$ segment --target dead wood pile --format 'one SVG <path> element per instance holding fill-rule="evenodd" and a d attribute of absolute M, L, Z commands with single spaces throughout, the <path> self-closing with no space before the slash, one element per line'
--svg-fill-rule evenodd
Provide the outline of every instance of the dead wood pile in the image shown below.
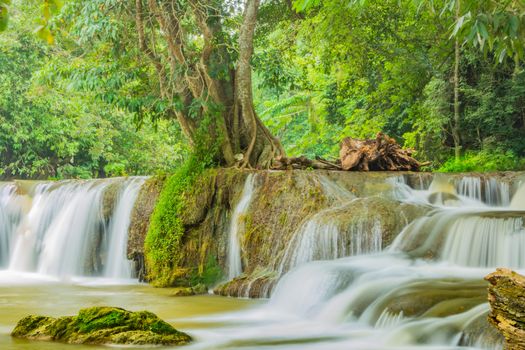
<path fill-rule="evenodd" d="M 306 169 L 310 168 L 314 169 L 333 170 L 360 171 L 418 171 L 422 164 L 412 157 L 412 150 L 408 149 L 404 149 L 392 138 L 382 133 L 378 133 L 375 139 L 360 140 L 347 137 L 342 141 L 340 149 L 339 159 L 335 161 L 329 161 L 321 158 L 311 159 L 304 156 L 288 158 L 286 157 L 279 157 L 275 159 L 272 168 L 277 170 L 296 169 Z"/>

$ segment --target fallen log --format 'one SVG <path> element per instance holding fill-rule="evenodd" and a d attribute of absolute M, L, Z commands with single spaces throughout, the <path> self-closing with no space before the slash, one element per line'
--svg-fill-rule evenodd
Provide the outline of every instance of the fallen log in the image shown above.
<path fill-rule="evenodd" d="M 495 271 L 484 278 L 489 282 L 488 295 L 491 310 L 488 317 L 489 322 L 505 337 L 505 350 L 525 350 L 525 277 L 515 272 L 505 268 L 499 268 Z"/>
<path fill-rule="evenodd" d="M 382 133 L 378 133 L 375 139 L 360 140 L 347 137 L 342 141 L 340 151 L 340 159 L 342 170 L 371 171 L 418 171 L 421 165 L 419 162 L 412 157 L 412 150 L 408 149 L 404 149 L 393 139 Z"/>

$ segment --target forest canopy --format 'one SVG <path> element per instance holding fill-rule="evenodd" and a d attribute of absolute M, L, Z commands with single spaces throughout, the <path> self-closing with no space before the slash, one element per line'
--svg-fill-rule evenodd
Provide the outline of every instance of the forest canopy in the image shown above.
<path fill-rule="evenodd" d="M 428 170 L 457 171 L 484 171 L 522 169 L 525 164 L 525 73 L 523 69 L 525 34 L 525 5 L 523 1 L 423 0 L 299 0 L 231 1 L 209 0 L 95 0 L 39 1 L 31 2 L 0 0 L 0 173 L 1 177 L 42 178 L 97 177 L 169 171 L 179 166 L 192 154 L 199 154 L 200 161 L 222 166 L 265 167 L 278 155 L 336 158 L 342 138 L 373 138 L 379 132 L 387 134 L 403 146 L 414 149 L 417 160 L 430 163 Z"/>

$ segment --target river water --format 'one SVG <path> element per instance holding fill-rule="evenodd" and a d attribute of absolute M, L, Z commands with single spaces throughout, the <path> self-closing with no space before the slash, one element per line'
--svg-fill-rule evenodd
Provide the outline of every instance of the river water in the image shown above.
<path fill-rule="evenodd" d="M 200 320 L 195 318 L 242 310 L 257 305 L 257 301 L 231 299 L 211 295 L 187 297 L 170 297 L 171 289 L 160 289 L 141 284 L 121 285 L 109 285 L 105 280 L 87 279 L 73 281 L 68 284 L 32 275 L 16 275 L 0 273 L 0 310 L 0 350 L 30 350 L 34 349 L 51 350 L 73 349 L 81 350 L 108 349 L 103 346 L 91 346 L 73 345 L 45 342 L 33 342 L 25 340 L 11 338 L 9 334 L 18 320 L 29 314 L 37 314 L 53 316 L 76 315 L 80 307 L 84 307 L 108 305 L 122 307 L 133 311 L 146 310 L 152 311 L 178 329 L 186 330 L 194 334 L 205 333 L 208 328 L 218 325 L 209 321 Z M 216 321 L 220 324 L 226 325 L 224 321 Z"/>
<path fill-rule="evenodd" d="M 269 299 L 257 300 L 227 298 L 210 295 L 173 298 L 171 289 L 156 289 L 132 279 L 130 263 L 126 258 L 127 230 L 132 206 L 144 178 L 97 181 L 29 184 L 25 190 L 32 200 L 24 202 L 19 186 L 0 184 L 0 349 L 95 349 L 104 347 L 68 345 L 13 339 L 8 335 L 18 320 L 28 314 L 56 316 L 76 314 L 80 308 L 98 305 L 118 306 L 134 311 L 146 309 L 193 336 L 196 342 L 184 348 L 194 350 L 228 349 L 317 350 L 362 349 L 501 349 L 501 340 L 487 322 L 486 282 L 482 278 L 497 267 L 508 267 L 525 272 L 525 186 L 512 190 L 509 183 L 466 176 L 453 183 L 436 177 L 433 182 L 411 188 L 402 177 L 393 177 L 386 180 L 391 189 L 389 198 L 427 210 L 426 214 L 407 224 L 391 245 L 381 249 L 381 217 L 374 217 L 370 226 L 365 222 L 354 223 L 344 229 L 327 219 L 333 210 L 340 211 L 359 199 L 344 192 L 337 206 L 306 219 L 293 238 L 277 271 L 280 278 Z M 256 191 L 255 176 L 249 176 L 233 215 L 229 238 L 230 277 L 241 274 L 239 231 L 243 225 L 238 221 L 249 208 L 251 198 Z M 111 212 L 106 214 L 105 192 L 117 183 Z M 334 193 L 341 192 L 336 184 L 326 183 L 325 188 Z M 90 275 L 104 276 L 100 278 L 82 277 Z"/>

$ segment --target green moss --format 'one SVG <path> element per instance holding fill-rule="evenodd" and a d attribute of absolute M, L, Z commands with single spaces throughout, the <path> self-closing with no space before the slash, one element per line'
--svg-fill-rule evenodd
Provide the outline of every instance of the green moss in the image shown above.
<path fill-rule="evenodd" d="M 126 322 L 127 313 L 124 309 L 110 308 L 94 308 L 84 309 L 80 311 L 76 319 L 79 332 L 86 333 L 105 328 L 111 328 L 119 326 Z"/>
<path fill-rule="evenodd" d="M 200 285 L 209 286 L 213 286 L 218 282 L 223 279 L 224 275 L 222 270 L 215 256 L 211 255 L 208 255 L 202 271 L 193 274 L 190 282 L 193 287 L 196 288 Z"/>
<path fill-rule="evenodd" d="M 205 164 L 192 157 L 173 175 L 167 178 L 151 217 L 150 227 L 149 227 L 145 242 L 145 253 L 147 268 L 148 278 L 154 285 L 161 286 L 166 286 L 172 284 L 177 277 L 177 273 L 173 274 L 181 257 L 180 247 L 182 238 L 185 232 L 185 227 L 183 219 L 184 212 L 189 205 L 188 202 L 197 179 L 205 170 Z"/>
<path fill-rule="evenodd" d="M 39 340 L 50 340 L 78 344 L 128 344 L 143 345 L 147 344 L 180 345 L 190 342 L 191 338 L 186 334 L 178 331 L 152 313 L 147 311 L 131 312 L 120 308 L 108 307 L 94 307 L 80 310 L 78 316 L 71 316 L 56 318 L 41 316 L 28 316 L 19 321 L 12 333 L 14 337 Z"/>

